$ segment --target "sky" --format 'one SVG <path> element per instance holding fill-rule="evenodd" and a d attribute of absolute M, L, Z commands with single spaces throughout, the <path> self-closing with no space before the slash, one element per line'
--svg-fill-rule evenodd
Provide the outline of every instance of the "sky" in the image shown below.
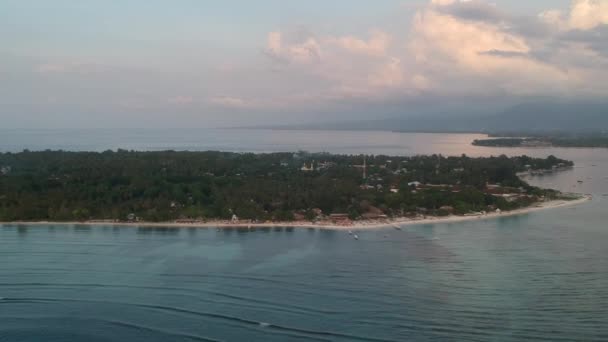
<path fill-rule="evenodd" d="M 592 99 L 608 98 L 608 0 L 331 0 L 240 0 L 82 0 L 4 0 L 0 2 L 0 119 L 4 128 L 121 127 L 205 127 L 301 123 L 403 116 L 432 111 L 428 108 L 489 111 L 492 106 L 508 106 L 529 98 Z"/>

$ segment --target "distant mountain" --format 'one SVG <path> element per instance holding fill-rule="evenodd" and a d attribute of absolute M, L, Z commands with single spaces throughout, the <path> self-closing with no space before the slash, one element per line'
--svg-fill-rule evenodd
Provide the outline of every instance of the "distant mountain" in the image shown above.
<path fill-rule="evenodd" d="M 476 132 L 499 133 L 514 132 L 527 133 L 572 132 L 580 133 L 608 131 L 608 103 L 568 102 L 529 102 L 510 107 L 497 113 L 480 113 L 470 114 L 459 112 L 451 114 L 448 109 L 438 113 L 427 113 L 423 115 L 371 120 L 349 121 L 267 127 L 265 128 L 286 129 L 343 130 L 384 130 L 410 132 Z"/>
<path fill-rule="evenodd" d="M 608 130 L 608 104 L 596 103 L 584 103 L 532 103 L 522 104 L 512 107 L 497 115 L 490 117 L 487 122 L 489 131 L 498 132 L 512 131 L 529 132 L 554 132 L 558 131 L 577 132 L 595 132 Z"/>

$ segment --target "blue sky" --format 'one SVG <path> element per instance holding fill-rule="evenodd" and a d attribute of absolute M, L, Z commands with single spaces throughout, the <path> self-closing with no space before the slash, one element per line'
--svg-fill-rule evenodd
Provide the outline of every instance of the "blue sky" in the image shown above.
<path fill-rule="evenodd" d="M 522 98 L 538 96 L 604 97 L 606 50 L 598 38 L 608 25 L 608 0 L 469 1 L 455 0 L 412 1 L 402 0 L 371 0 L 296 1 L 274 0 L 246 1 L 227 0 L 219 1 L 190 0 L 68 1 L 3 0 L 0 4 L 0 91 L 0 117 L 7 126 L 108 126 L 119 118 L 127 125 L 139 124 L 145 118 L 148 125 L 164 126 L 169 122 L 200 126 L 252 122 L 304 122 L 313 120 L 357 118 L 367 111 L 385 115 L 408 114 L 414 103 L 436 102 L 461 96 L 478 98 L 479 102 L 504 95 L 515 103 Z"/>

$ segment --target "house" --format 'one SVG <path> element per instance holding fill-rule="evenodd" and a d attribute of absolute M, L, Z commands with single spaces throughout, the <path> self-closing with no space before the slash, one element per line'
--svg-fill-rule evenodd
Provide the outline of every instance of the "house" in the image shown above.
<path fill-rule="evenodd" d="M 399 193 L 399 189 L 392 187 L 390 190 L 391 193 Z"/>
<path fill-rule="evenodd" d="M 439 208 L 439 210 L 447 212 L 451 214 L 454 212 L 454 208 L 451 206 L 443 206 Z"/>
<path fill-rule="evenodd" d="M 315 217 L 315 219 L 322 219 L 324 215 L 322 210 L 318 208 L 313 208 L 311 210 Z"/>
<path fill-rule="evenodd" d="M 314 161 L 310 163 L 310 166 L 308 166 L 305 162 L 303 165 L 300 170 L 304 172 L 311 172 L 315 170 L 314 167 Z"/>
<path fill-rule="evenodd" d="M 0 174 L 2 175 L 6 175 L 10 173 L 11 171 L 11 167 L 9 166 L 3 166 L 1 167 L 0 168 Z"/>
<path fill-rule="evenodd" d="M 412 181 L 414 182 L 410 182 L 409 181 L 408 186 L 413 187 L 411 186 L 415 187 L 418 187 L 422 185 L 422 183 L 417 181 Z"/>
<path fill-rule="evenodd" d="M 334 213 L 329 216 L 330 220 L 334 223 L 339 224 L 346 224 L 350 223 L 350 219 L 348 214 L 340 213 Z"/>
<path fill-rule="evenodd" d="M 373 220 L 388 219 L 388 216 L 384 214 L 372 212 L 368 212 L 361 215 L 363 219 L 368 220 Z"/>
<path fill-rule="evenodd" d="M 327 169 L 335 165 L 335 163 L 331 162 L 320 162 L 319 164 L 318 162 L 317 169 L 321 170 L 326 169 Z"/>

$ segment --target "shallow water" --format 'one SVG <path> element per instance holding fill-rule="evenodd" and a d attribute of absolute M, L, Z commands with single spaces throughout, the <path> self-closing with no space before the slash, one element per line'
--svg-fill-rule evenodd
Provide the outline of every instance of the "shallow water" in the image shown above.
<path fill-rule="evenodd" d="M 548 210 L 494 220 L 410 226 L 401 231 L 390 229 L 359 232 L 358 242 L 345 232 L 293 229 L 224 230 L 205 229 L 131 228 L 104 226 L 0 226 L 0 341 L 410 341 L 608 341 L 608 227 L 606 223 L 608 202 L 608 153 L 597 149 L 531 149 L 524 153 L 541 156 L 551 154 L 576 161 L 577 167 L 566 172 L 530 179 L 534 184 L 594 194 L 594 200 L 580 206 Z M 423 146 L 397 147 L 401 152 L 457 154 L 459 149 L 469 154 L 522 154 L 515 149 L 470 150 L 466 136 L 431 137 Z M 348 132 L 351 138 L 360 135 L 364 152 L 395 154 L 393 147 L 381 150 L 374 133 Z M 451 153 L 443 152 L 444 141 L 449 141 Z M 404 136 L 399 144 L 407 144 L 414 137 Z M 308 144 L 320 146 L 319 140 Z"/>

